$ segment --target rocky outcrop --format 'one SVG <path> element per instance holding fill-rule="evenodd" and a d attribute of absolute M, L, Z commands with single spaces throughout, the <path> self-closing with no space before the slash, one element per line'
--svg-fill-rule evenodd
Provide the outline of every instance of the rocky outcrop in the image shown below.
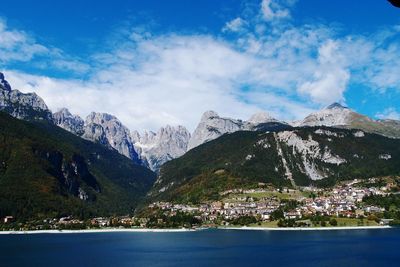
<path fill-rule="evenodd" d="M 161 165 L 168 161 L 182 156 L 187 150 L 190 134 L 186 128 L 182 126 L 177 126 L 175 127 L 167 125 L 166 127 L 162 127 L 157 133 L 151 132 L 145 132 L 142 136 L 136 131 L 132 133 L 132 140 L 134 140 L 134 145 L 142 160 L 151 170 L 158 171 Z"/>
<path fill-rule="evenodd" d="M 357 113 L 352 110 L 337 103 L 333 103 L 320 111 L 311 114 L 301 121 L 294 123 L 294 126 L 300 127 L 309 126 L 323 126 L 352 129 L 358 129 L 373 133 L 395 138 L 400 138 L 400 121 L 392 120 L 374 120 L 364 115 Z"/>
<path fill-rule="evenodd" d="M 320 111 L 313 113 L 309 115 L 304 119 L 302 121 L 298 122 L 296 126 L 330 126 L 328 127 L 337 126 L 345 126 L 350 125 L 352 117 L 353 117 L 355 112 L 346 107 L 345 107 L 338 103 L 334 103 Z"/>
<path fill-rule="evenodd" d="M 252 116 L 248 121 L 243 121 L 238 119 L 224 118 L 219 116 L 216 112 L 212 111 L 208 111 L 203 114 L 200 122 L 194 132 L 189 142 L 188 149 L 189 150 L 197 146 L 207 142 L 215 139 L 227 133 L 232 133 L 238 131 L 244 130 L 251 131 L 265 131 L 283 129 L 291 128 L 287 123 L 277 120 L 268 114 L 264 112 L 257 113 Z"/>
<path fill-rule="evenodd" d="M 138 155 L 134 148 L 131 138 L 129 129 L 124 126 L 116 117 L 106 113 L 97 113 L 93 112 L 85 119 L 84 132 L 82 137 L 88 140 L 94 141 L 113 148 L 117 150 L 121 154 L 131 159 L 136 162 L 140 162 Z"/>
<path fill-rule="evenodd" d="M 29 93 L 25 94 L 17 90 L 13 90 L 9 84 L 5 79 L 3 74 L 0 72 L 0 110 L 8 113 L 14 117 L 19 119 L 30 120 L 43 120 L 52 121 L 52 114 L 43 100 L 43 99 L 34 93 Z"/>
<path fill-rule="evenodd" d="M 83 135 L 84 131 L 84 122 L 82 118 L 76 115 L 72 115 L 67 108 L 63 108 L 57 112 L 53 114 L 53 119 L 55 124 L 60 127 L 70 132 L 80 136 Z"/>
<path fill-rule="evenodd" d="M 197 127 L 193 133 L 188 145 L 188 150 L 193 148 L 204 143 L 215 139 L 227 133 L 232 133 L 247 128 L 247 123 L 241 120 L 237 120 L 233 119 L 220 117 L 216 112 L 212 111 L 206 111 L 202 116 L 200 122 Z"/>

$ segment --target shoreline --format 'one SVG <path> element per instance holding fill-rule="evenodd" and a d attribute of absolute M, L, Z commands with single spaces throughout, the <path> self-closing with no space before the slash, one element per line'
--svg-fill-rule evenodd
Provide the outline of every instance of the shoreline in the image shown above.
<path fill-rule="evenodd" d="M 142 228 L 124 229 L 116 228 L 94 229 L 68 230 L 38 230 L 16 231 L 0 231 L 0 235 L 13 234 L 62 234 L 85 233 L 115 233 L 119 232 L 121 233 L 125 232 L 148 233 L 170 233 L 187 232 L 191 232 L 200 231 L 208 229 L 221 230 L 229 230 L 252 231 L 328 231 L 332 230 L 336 231 L 341 230 L 363 230 L 386 229 L 390 229 L 395 228 L 390 226 L 353 226 L 331 227 L 289 227 L 285 228 L 273 227 L 248 227 L 244 226 L 242 227 L 226 227 L 208 228 L 188 229 L 184 228 L 174 229 L 150 229 Z"/>
<path fill-rule="evenodd" d="M 129 228 L 125 229 L 115 228 L 105 228 L 103 229 L 91 229 L 69 230 L 38 230 L 16 231 L 0 231 L 0 235 L 5 234 L 17 234 L 15 235 L 22 234 L 59 234 L 82 233 L 104 233 L 125 232 L 144 232 L 142 233 L 149 232 L 185 232 L 198 231 L 195 229 L 187 229 L 183 228 L 177 229 L 157 229 L 135 228 Z"/>
<path fill-rule="evenodd" d="M 340 230 L 361 230 L 382 229 L 391 229 L 394 227 L 388 226 L 350 226 L 328 227 L 280 227 L 282 228 L 276 227 L 249 227 L 243 226 L 245 227 L 230 227 L 220 228 L 218 229 L 235 230 L 239 230 L 260 231 L 319 231 Z"/>

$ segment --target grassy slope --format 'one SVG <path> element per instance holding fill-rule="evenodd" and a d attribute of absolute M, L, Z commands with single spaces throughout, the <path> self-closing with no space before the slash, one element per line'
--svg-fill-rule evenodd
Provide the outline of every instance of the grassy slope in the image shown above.
<path fill-rule="evenodd" d="M 277 186 L 290 186 L 290 182 L 285 178 L 283 166 L 276 149 L 276 141 L 271 133 L 249 132 L 237 132 L 222 137 L 193 149 L 180 158 L 166 163 L 161 170 L 161 175 L 151 192 L 151 196 L 147 201 L 162 200 L 172 200 L 182 202 L 198 202 L 220 198 L 218 192 L 229 189 L 241 187 L 255 187 L 260 182 L 273 184 Z M 332 153 L 346 159 L 347 163 L 338 166 L 314 160 L 319 169 L 329 173 L 328 178 L 318 182 L 311 181 L 302 171 L 299 165 L 302 161 L 299 155 L 293 153 L 293 149 L 280 142 L 286 160 L 291 169 L 296 185 L 306 185 L 313 184 L 321 186 L 331 185 L 341 180 L 396 174 L 400 174 L 400 140 L 387 138 L 379 135 L 367 134 L 361 138 L 357 138 L 353 134 L 356 130 L 334 129 L 329 130 L 343 134 L 345 137 L 328 137 L 324 135 L 318 135 L 314 133 L 316 128 L 302 128 L 296 130 L 298 135 L 307 140 L 310 134 L 314 140 L 319 141 L 321 150 L 327 145 Z M 392 160 L 379 160 L 378 156 L 385 153 L 392 154 Z M 270 145 L 266 148 L 256 143 L 263 139 L 267 139 Z M 247 155 L 255 155 L 250 160 L 246 160 Z M 355 158 L 353 154 L 358 154 L 360 158 Z"/>
<path fill-rule="evenodd" d="M 99 215 L 124 214 L 131 212 L 153 183 L 155 176 L 152 172 L 140 166 L 136 165 L 130 160 L 116 152 L 80 138 L 58 127 L 42 122 L 27 122 L 15 119 L 4 113 L 0 113 L 0 217 L 7 215 L 13 215 L 21 219 L 58 216 L 72 214 L 84 217 Z M 57 175 L 57 164 L 53 163 L 58 158 L 51 155 L 62 157 L 63 162 L 71 163 L 74 157 L 83 158 L 83 167 L 88 167 L 89 177 L 94 177 L 94 186 L 78 177 L 78 181 L 81 185 L 91 196 L 90 200 L 84 201 L 69 192 L 64 180 Z M 95 191 L 96 186 L 100 189 Z"/>

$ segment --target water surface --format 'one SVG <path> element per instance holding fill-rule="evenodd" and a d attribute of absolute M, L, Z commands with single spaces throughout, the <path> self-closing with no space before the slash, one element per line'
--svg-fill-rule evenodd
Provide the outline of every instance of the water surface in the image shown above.
<path fill-rule="evenodd" d="M 376 229 L 372 230 L 301 231 L 251 231 L 229 230 L 207 230 L 194 232 L 156 233 L 119 232 L 113 233 L 42 234 L 14 235 L 0 235 L 0 266 L 365 266 L 400 266 L 400 229 Z"/>

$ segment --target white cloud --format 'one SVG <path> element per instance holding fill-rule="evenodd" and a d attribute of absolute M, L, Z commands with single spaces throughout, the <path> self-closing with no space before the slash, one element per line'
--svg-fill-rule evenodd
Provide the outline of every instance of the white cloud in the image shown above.
<path fill-rule="evenodd" d="M 275 19 L 279 19 L 290 18 L 290 11 L 289 9 L 284 7 L 276 0 L 262 0 L 261 5 L 261 9 L 264 20 L 271 21 Z"/>
<path fill-rule="evenodd" d="M 113 113 L 131 129 L 144 130 L 155 130 L 166 124 L 182 124 L 193 130 L 205 110 L 215 110 L 223 116 L 246 119 L 254 112 L 265 110 L 280 119 L 292 120 L 300 119 L 320 107 L 335 101 L 345 101 L 344 95 L 350 82 L 361 82 L 376 88 L 400 87 L 397 71 L 400 67 L 400 52 L 397 43 L 386 45 L 380 40 L 392 38 L 398 32 L 392 31 L 371 35 L 339 36 L 335 29 L 324 25 L 305 25 L 295 27 L 289 23 L 278 25 L 260 20 L 259 14 L 252 19 L 243 15 L 227 23 L 225 31 L 230 27 L 230 37 L 236 32 L 238 36 L 237 40 L 225 39 L 224 32 L 219 36 L 171 33 L 162 35 L 153 35 L 149 29 L 137 27 L 126 29 L 121 36 L 116 36 L 102 52 L 90 56 L 86 61 L 66 56 L 59 50 L 52 48 L 53 60 L 38 62 L 48 67 L 55 66 L 88 74 L 86 80 L 72 79 L 56 79 L 43 76 L 29 75 L 16 70 L 5 72 L 13 86 L 25 92 L 35 91 L 42 97 L 53 111 L 65 106 L 85 118 L 91 111 Z M 261 10 L 270 19 L 288 18 L 290 14 L 288 9 L 295 1 L 264 1 Z M 8 37 L 10 47 L 13 39 Z M 21 36 L 14 40 L 24 40 Z"/>
<path fill-rule="evenodd" d="M 229 31 L 233 32 L 237 32 L 241 31 L 246 24 L 246 20 L 245 22 L 242 18 L 238 17 L 226 23 L 223 29 L 221 30 L 225 31 L 229 32 Z"/>
<path fill-rule="evenodd" d="M 54 68 L 65 71 L 73 71 L 77 73 L 84 73 L 88 71 L 90 65 L 83 63 L 77 59 L 66 55 L 62 50 L 41 44 L 32 36 L 21 30 L 10 29 L 5 21 L 0 18 L 0 65 L 6 65 L 13 62 L 29 62 L 36 61 L 31 65 L 43 69 Z"/>
<path fill-rule="evenodd" d="M 393 107 L 391 107 L 386 109 L 382 112 L 377 113 L 375 116 L 380 119 L 385 119 L 400 120 L 400 112 L 399 112 Z"/>
<path fill-rule="evenodd" d="M 327 104 L 337 101 L 343 101 L 344 99 L 343 94 L 347 87 L 351 75 L 344 64 L 344 60 L 338 49 L 338 43 L 331 40 L 329 40 L 319 48 L 318 64 L 313 75 L 313 79 L 302 84 L 299 88 L 299 92 L 310 96 L 313 101 L 318 103 Z"/>
<path fill-rule="evenodd" d="M 116 56 L 115 61 L 106 60 L 112 64 L 107 68 L 98 69 L 88 81 L 51 79 L 52 78 L 22 74 L 18 72 L 5 72 L 11 84 L 25 92 L 34 91 L 44 98 L 46 102 L 53 111 L 65 106 L 73 112 L 85 117 L 90 111 L 108 112 L 115 115 L 132 129 L 150 129 L 154 130 L 165 124 L 184 124 L 193 130 L 202 112 L 209 109 L 213 109 L 223 114 L 234 116 L 248 116 L 258 108 L 244 103 L 235 97 L 236 84 L 246 72 L 249 67 L 251 60 L 230 48 L 227 44 L 206 36 L 165 36 L 134 44 L 138 47 L 128 53 L 137 60 L 130 61 L 118 60 L 121 55 L 119 50 L 114 51 Z"/>
<path fill-rule="evenodd" d="M 30 61 L 34 56 L 38 55 L 42 55 L 48 53 L 48 49 L 44 46 L 38 43 L 26 33 L 22 31 L 8 29 L 5 21 L 0 19 L 0 63 L 16 60 L 17 61 Z"/>

